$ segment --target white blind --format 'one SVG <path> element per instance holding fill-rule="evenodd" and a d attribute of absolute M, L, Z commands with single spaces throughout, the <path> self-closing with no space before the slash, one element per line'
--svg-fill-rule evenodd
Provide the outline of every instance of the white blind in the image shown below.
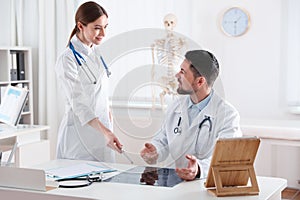
<path fill-rule="evenodd" d="M 300 107 L 300 11 L 299 13 L 300 7 L 300 0 L 287 0 L 287 8 L 285 26 L 287 31 L 286 34 L 287 47 L 286 52 L 286 63 L 287 85 L 286 83 L 287 89 L 287 103 L 289 107 L 294 108 Z"/>

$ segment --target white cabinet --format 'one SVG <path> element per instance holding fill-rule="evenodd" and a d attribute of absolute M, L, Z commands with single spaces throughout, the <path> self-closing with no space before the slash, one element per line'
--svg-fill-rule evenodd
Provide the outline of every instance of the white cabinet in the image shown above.
<path fill-rule="evenodd" d="M 1 103 L 1 97 L 4 93 L 6 86 L 9 85 L 26 88 L 29 90 L 29 95 L 23 110 L 21 114 L 20 124 L 28 124 L 32 125 L 34 117 L 33 114 L 33 95 L 32 90 L 33 92 L 32 83 L 32 55 L 30 47 L 0 47 L 0 105 Z"/>
<path fill-rule="evenodd" d="M 41 163 L 50 160 L 50 147 L 49 140 L 45 139 L 47 134 L 48 126 L 34 125 L 33 99 L 32 66 L 32 53 L 30 47 L 0 47 L 0 92 L 2 96 L 6 88 L 9 85 L 26 88 L 29 92 L 28 97 L 22 112 L 18 127 L 11 127 L 5 124 L 0 124 L 0 151 L 3 151 L 5 157 L 1 160 L 5 161 L 10 152 L 9 149 L 17 142 L 18 145 L 15 152 L 13 161 L 16 167 L 24 167 Z M 1 104 L 1 97 L 0 102 Z"/>
<path fill-rule="evenodd" d="M 244 120 L 241 126 L 244 136 L 256 136 L 261 138 L 261 142 L 256 159 L 255 164 L 256 175 L 261 176 L 266 176 L 281 177 L 287 179 L 288 183 L 288 187 L 296 188 L 300 189 L 300 172 L 299 168 L 300 164 L 300 125 L 299 121 L 295 120 Z"/>

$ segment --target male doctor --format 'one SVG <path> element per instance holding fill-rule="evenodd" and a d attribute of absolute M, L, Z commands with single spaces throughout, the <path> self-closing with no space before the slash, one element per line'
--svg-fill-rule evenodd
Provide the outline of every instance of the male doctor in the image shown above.
<path fill-rule="evenodd" d="M 140 154 L 143 159 L 149 164 L 154 164 L 165 160 L 170 155 L 175 164 L 177 174 L 184 180 L 193 180 L 196 178 L 206 178 L 215 144 L 218 138 L 242 136 L 239 125 L 239 114 L 235 108 L 219 96 L 212 88 L 215 81 L 219 73 L 219 65 L 217 60 L 213 54 L 204 50 L 195 50 L 186 52 L 184 61 L 182 62 L 180 71 L 175 75 L 178 80 L 178 87 L 177 92 L 183 96 L 177 99 L 173 104 L 168 106 L 165 122 L 153 138 L 151 143 L 146 143 Z"/>

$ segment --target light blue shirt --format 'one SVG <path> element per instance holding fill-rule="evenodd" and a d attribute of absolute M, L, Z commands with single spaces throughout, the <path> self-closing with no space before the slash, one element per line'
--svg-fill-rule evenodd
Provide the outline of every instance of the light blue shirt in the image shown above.
<path fill-rule="evenodd" d="M 198 103 L 196 104 L 195 105 L 189 97 L 188 110 L 189 124 L 190 126 L 192 122 L 197 116 L 201 111 L 202 110 L 206 107 L 210 100 L 212 96 L 213 92 L 213 89 L 208 96 L 204 99 Z"/>

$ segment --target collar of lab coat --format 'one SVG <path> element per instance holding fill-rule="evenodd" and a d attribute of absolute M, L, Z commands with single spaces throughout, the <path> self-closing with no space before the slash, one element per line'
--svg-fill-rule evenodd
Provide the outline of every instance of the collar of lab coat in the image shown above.
<path fill-rule="evenodd" d="M 72 44 L 73 44 L 76 51 L 80 53 L 85 55 L 89 55 L 93 52 L 94 48 L 94 44 L 92 47 L 87 46 L 87 45 L 80 41 L 76 35 L 74 35 L 71 40 Z"/>
<path fill-rule="evenodd" d="M 197 108 L 195 108 L 194 109 L 198 108 L 196 109 L 199 109 L 199 111 L 203 110 L 207 105 L 210 100 L 212 95 L 214 92 L 214 90 L 212 90 L 208 96 L 201 101 L 199 103 L 195 104 L 192 102 L 191 98 L 187 98 L 189 99 L 188 104 L 188 109 L 189 109 L 193 106 Z"/>
<path fill-rule="evenodd" d="M 218 103 L 219 99 L 215 92 L 213 92 L 210 100 L 207 105 L 199 114 L 193 121 L 190 127 L 191 128 L 197 125 L 198 126 L 204 118 L 205 116 L 209 116 L 211 119 L 212 121 L 215 117 L 215 109 Z M 188 122 L 187 112 L 189 99 L 191 97 L 187 96 L 186 97 L 181 99 L 176 108 L 174 112 L 179 114 L 184 118 L 182 119 L 187 119 Z"/>

